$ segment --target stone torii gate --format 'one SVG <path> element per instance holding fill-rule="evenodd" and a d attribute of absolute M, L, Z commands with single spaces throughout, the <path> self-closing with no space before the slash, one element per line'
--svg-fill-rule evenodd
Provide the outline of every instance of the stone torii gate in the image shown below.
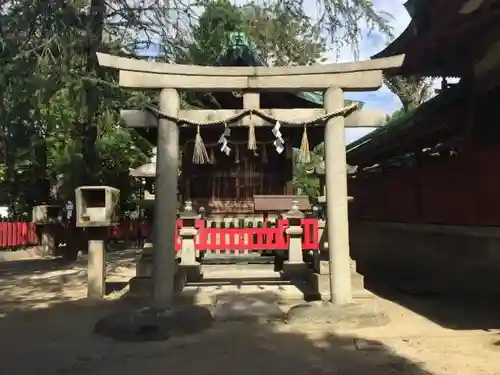
<path fill-rule="evenodd" d="M 200 125 L 201 121 L 221 121 L 241 115 L 242 121 L 232 126 L 275 126 L 264 119 L 277 119 L 285 126 L 302 126 L 299 120 L 321 119 L 319 126 L 324 126 L 325 156 L 325 165 L 328 205 L 327 209 L 331 302 L 339 306 L 352 303 L 349 248 L 347 179 L 344 131 L 345 126 L 381 126 L 385 116 L 379 111 L 358 110 L 354 107 L 344 108 L 344 91 L 374 91 L 382 86 L 382 70 L 400 67 L 405 56 L 401 56 L 358 62 L 307 66 L 273 67 L 212 67 L 158 63 L 98 53 L 100 66 L 119 69 L 119 83 L 122 87 L 138 89 L 161 89 L 159 117 L 148 111 L 123 111 L 122 116 L 128 126 L 145 127 L 158 127 L 158 136 L 156 174 L 156 190 L 154 230 L 153 271 L 153 307 L 166 309 L 171 307 L 174 291 L 176 206 L 177 198 L 177 180 L 179 145 L 179 123 Z M 180 110 L 179 91 L 234 91 L 243 93 L 243 110 Z M 287 92 L 324 91 L 324 109 L 260 109 L 260 95 L 262 91 Z M 253 110 L 256 115 L 247 117 Z"/>

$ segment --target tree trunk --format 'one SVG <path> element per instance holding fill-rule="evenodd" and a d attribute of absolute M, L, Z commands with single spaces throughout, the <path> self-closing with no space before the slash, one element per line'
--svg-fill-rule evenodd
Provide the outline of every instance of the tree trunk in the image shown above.
<path fill-rule="evenodd" d="M 85 82 L 85 92 L 86 114 L 82 129 L 82 152 L 85 163 L 81 184 L 93 184 L 99 182 L 96 173 L 100 168 L 98 154 L 95 146 L 98 136 L 97 126 L 95 120 L 99 107 L 99 99 L 100 95 L 99 88 L 92 82 L 87 79 Z M 106 5 L 105 0 L 91 0 L 90 15 L 88 19 L 87 32 L 87 59 L 86 68 L 87 78 L 93 77 L 97 78 L 100 76 L 99 71 L 99 66 L 96 54 L 101 46 L 103 34 Z"/>

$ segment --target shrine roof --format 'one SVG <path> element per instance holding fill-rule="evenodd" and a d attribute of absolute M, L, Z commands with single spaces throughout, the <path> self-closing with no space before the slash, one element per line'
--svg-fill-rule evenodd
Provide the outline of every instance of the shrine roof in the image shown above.
<path fill-rule="evenodd" d="M 390 157 L 398 153 L 404 152 L 405 147 L 412 147 L 412 141 L 414 141 L 424 134 L 427 136 L 431 136 L 439 131 L 439 127 L 434 127 L 426 121 L 432 115 L 438 114 L 446 107 L 454 103 L 464 97 L 465 83 L 461 83 L 450 87 L 417 108 L 389 122 L 385 125 L 351 143 L 346 146 L 347 160 L 350 165 L 354 165 L 376 163 L 381 159 Z"/>
<path fill-rule="evenodd" d="M 431 76 L 463 77 L 469 73 L 471 67 L 478 54 L 482 54 L 485 45 L 492 44 L 485 30 L 491 30 L 497 28 L 496 13 L 498 5 L 494 0 L 410 0 L 405 5 L 408 12 L 412 17 L 410 24 L 396 39 L 383 50 L 373 56 L 372 59 L 392 56 L 402 54 L 406 55 L 402 68 L 386 73 L 393 74 Z"/>
<path fill-rule="evenodd" d="M 415 142 L 440 137 L 444 131 L 452 131 L 453 126 L 444 129 L 443 125 L 429 120 L 432 116 L 439 116 L 450 104 L 463 99 L 469 75 L 473 70 L 473 65 L 485 55 L 496 39 L 500 25 L 496 19 L 500 6 L 492 0 L 411 0 L 404 4 L 412 19 L 406 30 L 382 51 L 371 57 L 376 58 L 388 57 L 394 55 L 405 54 L 405 59 L 401 68 L 385 74 L 399 74 L 403 75 L 463 77 L 460 84 L 450 87 L 415 110 L 395 119 L 384 126 L 361 138 L 347 145 L 347 159 L 350 164 L 367 164 L 377 162 L 405 152 L 410 148 L 415 147 Z"/>
<path fill-rule="evenodd" d="M 263 58 L 261 53 L 255 43 L 250 40 L 247 35 L 241 32 L 231 32 L 229 36 L 229 43 L 224 53 L 218 60 L 215 65 L 218 66 L 247 66 L 266 67 L 268 65 Z M 300 92 L 298 93 L 291 93 L 291 94 L 312 104 L 316 107 L 323 107 L 323 92 Z M 356 102 L 354 101 L 346 99 L 344 104 L 347 106 Z M 362 108 L 365 102 L 359 102 Z"/>

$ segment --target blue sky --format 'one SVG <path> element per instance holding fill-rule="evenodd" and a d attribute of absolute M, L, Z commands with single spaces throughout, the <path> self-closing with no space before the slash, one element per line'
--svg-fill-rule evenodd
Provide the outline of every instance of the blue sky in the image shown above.
<path fill-rule="evenodd" d="M 371 109 L 378 109 L 390 114 L 402 106 L 399 99 L 384 86 L 376 92 L 354 93 L 346 93 L 346 98 L 363 101 L 366 103 L 364 108 Z M 391 15 L 390 22 L 395 36 L 399 36 L 406 28 L 410 21 L 410 17 L 403 5 L 407 0 L 372 0 L 374 7 L 379 11 L 387 13 Z M 388 42 L 387 38 L 379 33 L 365 28 L 359 45 L 358 60 L 368 60 L 371 56 L 384 49 Z M 339 56 L 333 51 L 328 57 L 329 62 L 346 62 L 353 61 L 355 57 L 351 47 L 347 47 L 341 50 Z M 346 130 L 346 143 L 350 143 L 374 130 L 373 128 L 350 128 Z M 311 17 L 316 18 L 318 14 L 318 0 L 303 0 L 305 10 Z M 247 2 L 247 0 L 234 0 L 238 4 L 242 4 Z"/>
<path fill-rule="evenodd" d="M 354 93 L 346 93 L 346 98 L 365 102 L 365 108 L 370 109 L 378 109 L 390 114 L 402 106 L 397 97 L 390 92 L 386 87 L 383 87 L 376 92 Z M 410 18 L 403 5 L 407 0 L 372 0 L 374 7 L 378 10 L 387 13 L 391 15 L 390 23 L 393 28 L 394 35 L 400 35 L 410 22 Z M 386 37 L 375 31 L 370 31 L 366 28 L 362 33 L 362 37 L 359 46 L 359 60 L 368 60 L 373 55 L 382 50 L 388 42 Z M 338 55 L 334 52 L 330 53 L 328 57 L 329 62 L 345 62 L 352 61 L 355 57 L 352 51 L 351 47 L 345 47 Z M 372 131 L 374 129 L 366 128 L 351 128 L 346 130 L 346 143 L 349 143 Z M 304 8 L 313 18 L 318 14 L 318 4 L 317 0 L 303 0 Z M 235 0 L 235 3 L 240 4 L 248 2 L 248 0 Z M 151 54 L 151 46 L 148 53 Z"/>
<path fill-rule="evenodd" d="M 376 92 L 352 93 L 346 93 L 346 98 L 362 101 L 366 103 L 364 108 L 371 109 L 378 109 L 390 114 L 402 106 L 399 99 L 384 86 Z M 393 32 L 395 36 L 399 36 L 406 28 L 410 21 L 410 17 L 403 5 L 407 0 L 372 0 L 374 6 L 377 10 L 387 13 L 391 15 L 390 23 L 393 28 Z M 388 42 L 387 38 L 379 33 L 365 28 L 359 46 L 358 60 L 368 60 L 371 56 L 384 49 Z M 329 56 L 329 62 L 344 62 L 353 61 L 355 57 L 351 47 L 347 47 L 341 51 L 338 57 L 334 51 Z M 350 143 L 374 130 L 373 128 L 350 128 L 346 130 L 346 144 Z M 315 0 L 304 0 L 304 9 L 313 17 L 318 14 L 318 2 Z M 245 0 L 237 0 L 237 3 L 245 2 Z"/>
<path fill-rule="evenodd" d="M 376 92 L 354 93 L 347 93 L 346 97 L 350 99 L 360 100 L 365 102 L 365 108 L 382 110 L 389 114 L 401 107 L 400 100 L 384 86 Z M 397 36 L 402 33 L 409 23 L 410 18 L 403 5 L 406 0 L 373 0 L 373 4 L 378 10 L 386 12 L 392 15 L 390 22 L 394 30 L 394 34 Z M 373 55 L 380 51 L 386 46 L 387 42 L 386 38 L 374 31 L 365 30 L 362 37 L 359 48 L 359 59 L 364 60 L 368 59 Z M 346 143 L 349 143 L 374 130 L 369 128 L 351 128 L 346 130 Z M 332 62 L 352 61 L 354 57 L 349 47 L 340 53 L 340 59 L 330 58 Z M 316 6 L 316 0 L 306 0 L 306 3 Z"/>

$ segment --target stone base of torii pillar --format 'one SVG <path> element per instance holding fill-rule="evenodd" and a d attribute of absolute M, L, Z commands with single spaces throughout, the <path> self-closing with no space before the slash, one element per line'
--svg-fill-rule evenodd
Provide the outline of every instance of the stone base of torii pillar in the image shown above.
<path fill-rule="evenodd" d="M 152 274 L 153 264 L 153 247 L 152 234 L 151 232 L 145 241 L 139 255 L 136 265 L 136 276 L 129 281 L 129 291 L 131 295 L 138 297 L 151 297 L 153 284 Z M 144 193 L 143 199 L 139 201 L 139 205 L 146 211 L 150 221 L 154 221 L 154 208 L 155 195 L 150 191 L 151 185 L 147 185 L 148 180 L 153 180 L 156 176 L 156 157 L 154 154 L 149 163 L 144 164 L 135 169 L 130 169 L 130 176 L 136 178 L 141 179 L 143 183 Z M 185 284 L 185 278 L 176 267 L 174 279 L 174 292 L 181 292 Z"/>
<path fill-rule="evenodd" d="M 329 276 L 328 247 L 326 224 L 326 221 L 320 220 L 318 233 L 320 248 L 320 256 L 316 259 L 312 269 L 307 278 L 308 285 L 309 285 L 313 295 L 311 298 L 325 300 L 330 299 Z M 370 298 L 375 297 L 372 293 L 365 289 L 364 284 L 364 276 L 357 272 L 356 263 L 351 257 L 350 263 L 351 269 L 351 278 L 352 296 L 354 300 Z"/>
<path fill-rule="evenodd" d="M 329 282 L 329 267 L 328 260 L 320 260 L 317 263 L 317 267 L 307 276 L 307 281 L 315 297 L 319 299 L 326 300 L 330 299 Z M 373 298 L 373 294 L 364 288 L 364 277 L 356 271 L 356 262 L 351 259 L 351 276 L 352 296 L 355 301 L 362 299 Z"/>
<path fill-rule="evenodd" d="M 338 305 L 330 302 L 330 277 L 328 256 L 324 250 L 307 277 L 308 288 L 310 295 L 306 296 L 308 300 L 318 300 L 314 302 L 295 306 L 290 309 L 287 315 L 287 322 L 291 324 L 299 324 L 324 322 L 335 325 L 340 325 L 344 328 L 355 328 L 381 326 L 388 324 L 390 320 L 388 316 L 377 308 L 376 301 L 373 294 L 364 288 L 364 277 L 356 269 L 356 262 L 351 259 L 351 280 L 352 296 L 353 302 L 345 305 Z M 322 245 L 328 248 L 328 243 L 324 241 Z"/>
<path fill-rule="evenodd" d="M 151 297 L 153 279 L 152 281 L 153 243 L 149 240 L 144 243 L 140 257 L 137 262 L 136 269 L 136 276 L 130 279 L 129 284 L 129 290 L 130 294 L 136 297 Z M 183 289 L 186 282 L 186 278 L 183 272 L 179 272 L 178 267 L 175 271 L 174 282 L 174 291 L 179 294 Z"/>

